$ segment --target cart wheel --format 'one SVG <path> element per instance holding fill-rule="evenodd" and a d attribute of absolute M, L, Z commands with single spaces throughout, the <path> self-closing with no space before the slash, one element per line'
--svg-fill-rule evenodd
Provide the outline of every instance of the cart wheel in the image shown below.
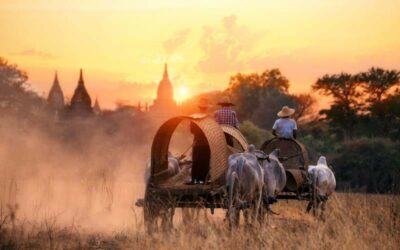
<path fill-rule="evenodd" d="M 143 210 L 144 222 L 145 228 L 147 233 L 151 234 L 155 231 L 157 230 L 157 216 L 155 206 L 155 200 L 148 190 L 148 188 L 146 187 Z"/>
<path fill-rule="evenodd" d="M 163 199 L 159 196 L 151 192 L 146 188 L 144 203 L 144 212 L 143 210 L 145 228 L 147 233 L 151 234 L 161 229 L 165 231 L 171 230 L 173 227 L 173 218 L 175 211 L 174 203 L 171 199 L 167 198 L 168 199 Z"/>
<path fill-rule="evenodd" d="M 234 182 L 233 190 L 232 201 L 229 202 L 228 213 L 229 226 L 231 230 L 232 229 L 235 228 L 239 226 L 240 218 L 240 211 L 241 207 L 240 205 L 239 188 L 237 182 Z"/>

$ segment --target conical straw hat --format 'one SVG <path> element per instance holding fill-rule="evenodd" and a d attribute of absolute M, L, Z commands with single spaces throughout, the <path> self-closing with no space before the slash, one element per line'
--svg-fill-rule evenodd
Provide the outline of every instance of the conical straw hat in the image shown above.
<path fill-rule="evenodd" d="M 233 104 L 228 96 L 223 96 L 225 97 L 222 97 L 220 101 L 217 104 L 221 106 L 234 106 L 234 104 Z"/>
<path fill-rule="evenodd" d="M 295 110 L 291 108 L 290 108 L 287 106 L 283 106 L 281 110 L 281 112 L 280 110 L 277 114 L 278 117 L 287 117 L 293 115 L 295 112 Z"/>

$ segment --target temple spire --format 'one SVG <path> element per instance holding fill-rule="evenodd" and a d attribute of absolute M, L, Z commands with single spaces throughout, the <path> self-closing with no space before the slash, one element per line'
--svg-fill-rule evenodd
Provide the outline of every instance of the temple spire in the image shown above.
<path fill-rule="evenodd" d="M 55 73 L 53 83 L 51 88 L 49 92 L 47 100 L 50 107 L 52 111 L 56 111 L 56 112 L 60 111 L 65 108 L 64 107 L 65 103 L 64 102 L 64 96 L 61 87 L 59 83 L 57 71 L 55 71 Z"/>
<path fill-rule="evenodd" d="M 89 111 L 87 112 L 92 112 L 91 101 L 91 99 L 84 85 L 83 75 L 83 71 L 84 70 L 80 69 L 80 74 L 78 82 L 78 86 L 77 86 L 73 95 L 71 99 L 71 109 L 76 111 L 80 111 L 78 113 L 82 111 L 84 112 Z"/>
<path fill-rule="evenodd" d="M 98 115 L 101 114 L 101 109 L 98 101 L 98 97 L 96 95 L 95 105 L 94 103 L 93 109 L 94 113 Z"/>
<path fill-rule="evenodd" d="M 83 85 L 84 83 L 83 76 L 83 72 L 82 67 L 80 70 L 80 74 L 78 83 L 79 85 Z"/>
<path fill-rule="evenodd" d="M 53 83 L 54 84 L 60 85 L 59 84 L 57 71 L 55 71 L 55 75 Z"/>
<path fill-rule="evenodd" d="M 167 63 L 165 63 L 164 66 L 164 73 L 163 77 L 166 78 L 168 78 L 168 72 Z"/>

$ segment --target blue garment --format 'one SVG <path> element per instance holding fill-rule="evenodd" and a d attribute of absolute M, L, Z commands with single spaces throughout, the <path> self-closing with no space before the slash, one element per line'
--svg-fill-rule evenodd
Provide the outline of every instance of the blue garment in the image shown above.
<path fill-rule="evenodd" d="M 288 118 L 281 118 L 276 120 L 273 126 L 273 128 L 276 132 L 279 138 L 293 138 L 293 131 L 296 130 L 297 130 L 297 125 L 294 119 Z"/>

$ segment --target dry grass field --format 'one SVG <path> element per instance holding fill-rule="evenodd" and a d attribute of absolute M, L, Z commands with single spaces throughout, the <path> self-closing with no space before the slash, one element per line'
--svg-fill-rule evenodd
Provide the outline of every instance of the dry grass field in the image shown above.
<path fill-rule="evenodd" d="M 18 216 L 17 208 L 10 206 L 3 206 L 1 211 L 0 238 L 1 249 L 110 249 L 215 249 L 298 249 L 400 249 L 400 196 L 337 193 L 328 202 L 325 222 L 320 221 L 303 211 L 307 203 L 300 201 L 289 201 L 281 200 L 273 209 L 280 214 L 269 217 L 268 223 L 262 227 L 249 228 L 243 225 L 238 229 L 230 231 L 224 219 L 223 212 L 219 211 L 214 215 L 206 214 L 201 212 L 199 218 L 188 224 L 184 224 L 177 218 L 174 229 L 168 232 L 159 232 L 150 236 L 144 233 L 140 209 L 132 207 L 130 216 L 124 219 L 131 225 L 107 232 L 103 230 L 85 229 L 80 230 L 79 221 L 75 221 L 61 226 L 56 217 L 49 217 L 42 220 L 30 221 Z M 100 214 L 97 220 L 102 221 Z"/>

